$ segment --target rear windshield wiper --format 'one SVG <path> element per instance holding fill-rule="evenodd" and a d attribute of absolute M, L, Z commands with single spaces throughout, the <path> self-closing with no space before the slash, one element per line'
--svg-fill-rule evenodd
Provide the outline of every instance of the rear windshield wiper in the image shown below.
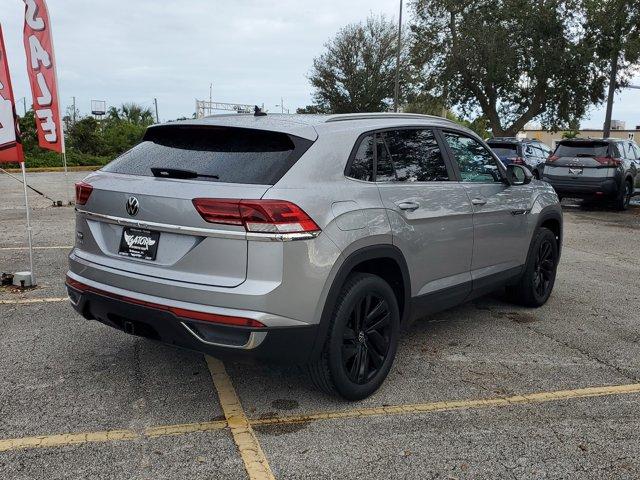
<path fill-rule="evenodd" d="M 218 175 L 212 175 L 200 174 L 194 171 L 181 169 L 165 168 L 159 168 L 155 167 L 150 169 L 155 177 L 168 178 L 185 179 L 200 178 L 198 177 L 207 178 L 219 179 Z"/>
<path fill-rule="evenodd" d="M 594 153 L 579 153 L 575 156 L 578 157 L 594 157 L 597 155 Z"/>

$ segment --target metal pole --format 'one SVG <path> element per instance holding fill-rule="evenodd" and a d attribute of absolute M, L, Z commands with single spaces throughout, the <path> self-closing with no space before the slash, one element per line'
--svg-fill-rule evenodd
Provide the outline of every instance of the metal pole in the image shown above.
<path fill-rule="evenodd" d="M 31 282 L 31 286 L 35 286 L 36 284 L 34 273 L 33 264 L 33 256 L 32 233 L 32 229 L 30 221 L 30 210 L 28 200 L 27 184 L 26 175 L 25 162 L 20 162 L 23 178 L 23 182 L 25 203 L 26 213 L 27 229 L 29 249 L 30 272 Z"/>
<path fill-rule="evenodd" d="M 155 110 L 156 118 L 156 122 L 159 123 L 160 123 L 158 111 L 158 105 L 157 98 L 154 98 Z"/>
<path fill-rule="evenodd" d="M 77 97 L 73 96 L 73 117 L 72 115 L 73 121 L 74 126 L 76 122 L 76 98 Z"/>
<path fill-rule="evenodd" d="M 394 111 L 398 113 L 399 103 L 400 65 L 402 42 L 402 20 L 403 0 L 400 0 L 399 19 L 398 26 L 397 53 L 395 79 L 394 104 Z"/>

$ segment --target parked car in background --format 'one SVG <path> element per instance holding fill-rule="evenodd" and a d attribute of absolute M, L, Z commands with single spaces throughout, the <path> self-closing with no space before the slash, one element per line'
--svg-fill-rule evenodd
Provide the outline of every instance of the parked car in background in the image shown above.
<path fill-rule="evenodd" d="M 559 197 L 574 197 L 588 199 L 612 200 L 617 209 L 622 210 L 627 208 L 633 195 L 640 193 L 640 148 L 632 141 L 617 139 L 567 139 L 559 142 L 553 154 L 547 161 L 544 171 L 544 179 L 554 187 Z"/>
<path fill-rule="evenodd" d="M 319 389 L 353 400 L 367 397 L 381 385 L 393 364 L 401 329 L 413 320 L 505 287 L 515 302 L 532 308 L 545 304 L 553 289 L 562 240 L 562 211 L 551 185 L 531 181 L 531 173 L 521 165 L 503 166 L 476 133 L 442 118 L 408 114 L 272 115 L 225 115 L 150 127 L 140 144 L 76 185 L 76 244 L 70 255 L 66 285 L 72 305 L 84 317 L 130 333 L 217 356 L 305 364 Z"/>
<path fill-rule="evenodd" d="M 541 179 L 544 165 L 552 151 L 550 147 L 536 139 L 519 139 L 515 137 L 495 137 L 488 140 L 487 143 L 505 166 L 511 164 L 525 165 L 536 179 Z"/>

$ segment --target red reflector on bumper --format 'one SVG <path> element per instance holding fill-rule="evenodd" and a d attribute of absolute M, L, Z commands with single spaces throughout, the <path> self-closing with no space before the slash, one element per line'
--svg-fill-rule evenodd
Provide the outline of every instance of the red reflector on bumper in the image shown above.
<path fill-rule="evenodd" d="M 67 286 L 83 293 L 88 292 L 122 301 L 123 302 L 155 309 L 168 312 L 177 317 L 187 319 L 217 324 L 235 326 L 258 328 L 264 328 L 267 326 L 256 320 L 248 318 L 223 315 L 197 311 L 153 303 L 116 294 L 102 290 L 86 285 L 67 276 L 66 281 Z"/>

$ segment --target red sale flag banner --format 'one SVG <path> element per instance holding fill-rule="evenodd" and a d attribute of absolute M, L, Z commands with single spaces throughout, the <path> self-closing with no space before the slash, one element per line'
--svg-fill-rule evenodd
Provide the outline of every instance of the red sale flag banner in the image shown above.
<path fill-rule="evenodd" d="M 49 17 L 45 0 L 24 0 L 25 5 L 24 42 L 27 60 L 28 71 L 38 132 L 39 144 L 42 148 L 52 150 L 60 153 L 64 153 L 64 136 L 61 127 L 55 58 L 53 47 Z"/>
<path fill-rule="evenodd" d="M 15 105 L 3 35 L 1 25 L 0 28 L 0 163 L 22 163 L 24 159 L 22 146 L 20 142 L 19 129 L 15 109 Z"/>

